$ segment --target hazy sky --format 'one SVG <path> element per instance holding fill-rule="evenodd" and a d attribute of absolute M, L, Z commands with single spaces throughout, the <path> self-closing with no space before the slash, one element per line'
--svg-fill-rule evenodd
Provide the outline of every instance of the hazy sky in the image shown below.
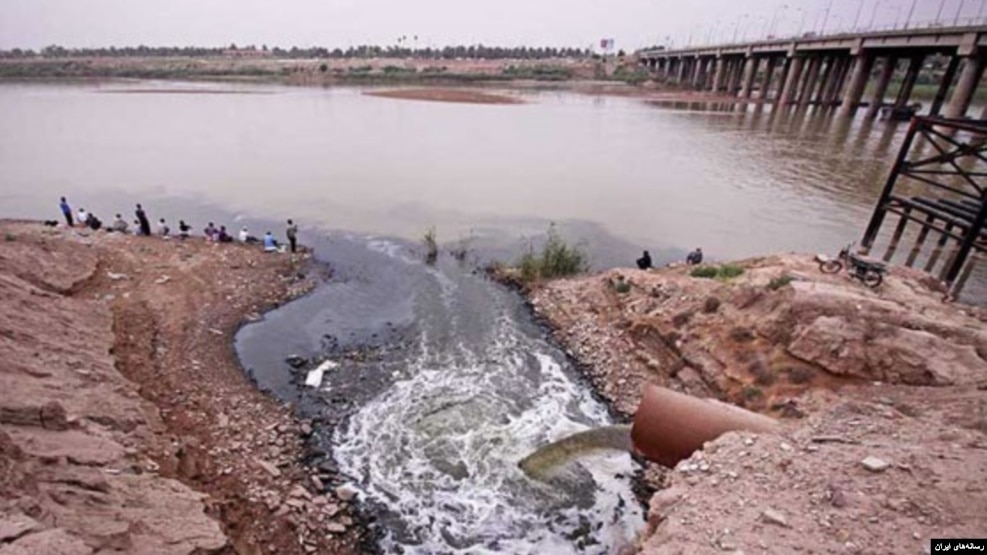
<path fill-rule="evenodd" d="M 454 44 L 590 46 L 604 37 L 616 39 L 616 48 L 632 49 L 651 44 L 672 43 L 679 46 L 711 40 L 763 36 L 773 29 L 777 36 L 822 29 L 824 19 L 828 30 L 856 26 L 902 24 L 911 12 L 913 22 L 929 23 L 937 17 L 952 24 L 959 11 L 961 20 L 985 15 L 986 0 L 655 0 L 285 0 L 0 0 L 0 48 L 38 48 L 51 44 L 72 47 L 122 45 L 256 45 L 345 47 L 362 44 L 394 44 L 399 36 L 418 37 L 418 47 Z"/>

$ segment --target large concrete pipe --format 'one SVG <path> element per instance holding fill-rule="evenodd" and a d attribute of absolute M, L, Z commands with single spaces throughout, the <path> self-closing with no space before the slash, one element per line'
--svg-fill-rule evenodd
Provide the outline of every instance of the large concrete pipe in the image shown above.
<path fill-rule="evenodd" d="M 771 432 L 776 430 L 778 425 L 775 420 L 713 399 L 702 399 L 657 386 L 649 386 L 644 395 L 635 415 L 631 431 L 631 438 L 634 450 L 650 460 L 672 468 L 680 461 L 689 457 L 706 443 L 729 431 Z"/>

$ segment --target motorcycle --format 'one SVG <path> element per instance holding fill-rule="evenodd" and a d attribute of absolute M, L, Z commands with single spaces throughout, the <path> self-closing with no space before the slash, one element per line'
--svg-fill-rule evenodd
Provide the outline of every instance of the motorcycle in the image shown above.
<path fill-rule="evenodd" d="M 871 288 L 877 288 L 882 282 L 884 277 L 888 272 L 886 265 L 882 262 L 868 259 L 851 252 L 852 244 L 843 248 L 835 259 L 822 255 L 816 256 L 819 262 L 820 272 L 828 274 L 836 274 L 846 266 L 848 273 L 851 278 L 859 280 Z"/>

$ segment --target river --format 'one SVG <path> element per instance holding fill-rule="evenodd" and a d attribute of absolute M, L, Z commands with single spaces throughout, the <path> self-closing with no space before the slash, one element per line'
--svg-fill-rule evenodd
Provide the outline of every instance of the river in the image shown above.
<path fill-rule="evenodd" d="M 0 85 L 0 217 L 55 218 L 60 195 L 108 220 L 142 201 L 152 218 L 187 219 L 198 229 L 207 219 L 257 230 L 290 217 L 303 223 L 302 240 L 334 268 L 333 277 L 309 296 L 278 309 L 237 334 L 237 353 L 259 385 L 317 415 L 328 406 L 321 439 L 376 521 L 380 547 L 386 552 L 612 553 L 644 526 L 644 515 L 630 488 L 636 465 L 627 454 L 595 455 L 551 486 L 526 478 L 515 464 L 534 449 L 567 434 L 614 422 L 515 295 L 444 253 L 434 267 L 423 263 L 419 239 L 432 226 L 443 243 L 467 240 L 478 260 L 511 256 L 555 221 L 569 239 L 584 244 L 597 268 L 625 264 L 647 248 L 662 262 L 699 245 L 713 259 L 729 259 L 778 251 L 831 251 L 860 236 L 905 128 L 901 125 L 699 104 L 657 104 L 636 99 L 526 90 L 522 105 L 446 104 L 372 97 L 352 88 L 292 88 L 270 85 L 110 82 L 73 85 Z M 317 390 L 296 387 L 284 358 L 291 354 L 339 363 Z"/>

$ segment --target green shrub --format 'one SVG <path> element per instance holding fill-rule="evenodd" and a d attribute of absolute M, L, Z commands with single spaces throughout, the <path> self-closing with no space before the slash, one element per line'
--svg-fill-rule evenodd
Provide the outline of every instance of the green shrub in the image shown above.
<path fill-rule="evenodd" d="M 763 397 L 763 391 L 759 387 L 749 384 L 744 386 L 742 393 L 743 397 L 748 401 Z"/>
<path fill-rule="evenodd" d="M 719 267 L 713 266 L 701 266 L 694 269 L 689 273 L 692 277 L 712 279 L 728 280 L 738 276 L 744 273 L 744 269 L 739 266 L 731 264 L 725 264 Z"/>
<path fill-rule="evenodd" d="M 717 273 L 717 277 L 721 279 L 730 279 L 741 275 L 744 273 L 744 269 L 739 266 L 731 264 L 724 264 L 719 268 Z"/>
<path fill-rule="evenodd" d="M 523 281 L 532 281 L 538 279 L 550 279 L 578 274 L 584 272 L 588 269 L 588 258 L 581 248 L 567 244 L 558 232 L 554 224 L 550 224 L 547 239 L 540 252 L 536 253 L 531 247 L 522 255 L 517 264 Z"/>
<path fill-rule="evenodd" d="M 710 266 L 701 266 L 692 270 L 689 274 L 693 277 L 702 278 L 715 278 L 717 275 L 717 268 Z"/>
<path fill-rule="evenodd" d="M 794 277 L 786 274 L 776 278 L 772 279 L 767 286 L 769 290 L 775 291 L 789 284 L 794 281 Z"/>
<path fill-rule="evenodd" d="M 630 283 L 622 279 L 620 279 L 612 283 L 615 292 L 619 294 L 625 294 L 631 292 L 631 287 Z"/>

